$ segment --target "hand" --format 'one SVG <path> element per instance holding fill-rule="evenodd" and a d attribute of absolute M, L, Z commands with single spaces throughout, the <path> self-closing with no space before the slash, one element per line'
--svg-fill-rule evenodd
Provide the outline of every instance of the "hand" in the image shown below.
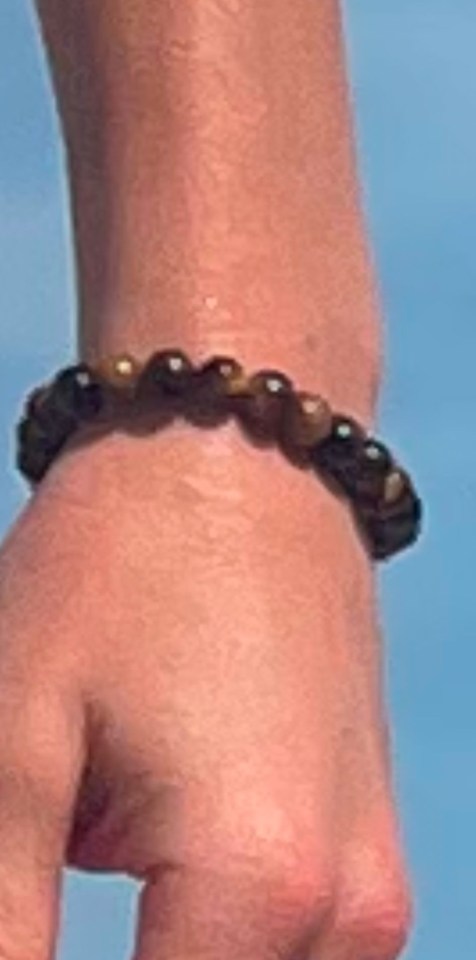
<path fill-rule="evenodd" d="M 62 867 L 66 864 L 87 871 L 123 872 L 146 883 L 141 893 L 136 960 L 178 960 L 187 957 L 227 960 L 288 956 L 324 960 L 385 960 L 399 955 L 411 921 L 410 895 L 392 796 L 387 728 L 381 690 L 380 639 L 375 615 L 373 573 L 347 506 L 307 472 L 291 466 L 277 450 L 256 451 L 233 422 L 210 432 L 179 424 L 140 440 L 115 432 L 91 446 L 61 455 L 7 536 L 0 554 L 0 952 L 3 960 L 48 960 L 57 936 Z"/>

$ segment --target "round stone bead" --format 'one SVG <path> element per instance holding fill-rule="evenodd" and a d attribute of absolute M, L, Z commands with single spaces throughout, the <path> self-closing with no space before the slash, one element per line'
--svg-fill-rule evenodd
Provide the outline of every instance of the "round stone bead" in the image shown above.
<path fill-rule="evenodd" d="M 247 383 L 234 393 L 233 409 L 245 428 L 255 437 L 266 441 L 279 440 L 281 434 L 283 415 L 286 403 L 292 395 L 293 385 L 291 379 L 281 372 L 273 369 L 267 369 L 258 371 L 248 377 Z"/>
<path fill-rule="evenodd" d="M 244 374 L 243 366 L 234 358 L 221 355 L 217 355 L 204 362 L 197 371 L 196 376 L 197 382 L 213 395 L 221 397 L 232 395 L 238 392 L 239 388 L 243 389 L 248 383 L 248 379 Z"/>
<path fill-rule="evenodd" d="M 366 432 L 355 419 L 341 414 L 333 414 L 331 432 L 321 441 L 311 448 L 310 455 L 311 462 L 314 467 L 327 473 L 337 482 L 350 497 L 355 496 L 358 473 L 358 464 L 362 449 L 367 437 Z"/>
<path fill-rule="evenodd" d="M 20 445 L 37 449 L 43 449 L 49 452 L 56 452 L 69 438 L 77 428 L 77 421 L 70 417 L 57 416 L 49 420 L 38 420 L 31 417 L 25 417 L 20 420 L 17 430 L 17 438 Z"/>
<path fill-rule="evenodd" d="M 109 357 L 102 358 L 95 367 L 95 371 L 100 380 L 104 380 L 111 389 L 118 392 L 126 399 L 132 399 L 134 396 L 136 385 L 140 376 L 141 366 L 130 354 L 120 354 Z"/>
<path fill-rule="evenodd" d="M 384 560 L 396 553 L 412 545 L 420 535 L 422 522 L 422 502 L 416 494 L 409 477 L 402 472 L 402 477 L 404 488 L 398 500 L 389 505 L 381 501 L 379 505 L 372 507 L 370 503 L 363 502 L 355 505 L 355 517 L 369 543 L 370 552 L 375 560 Z"/>
<path fill-rule="evenodd" d="M 32 421 L 40 427 L 43 433 L 47 435 L 51 444 L 57 443 L 70 434 L 77 424 L 76 417 L 58 405 L 57 395 L 52 385 L 46 385 L 36 389 L 28 396 L 25 407 L 25 419 Z"/>
<path fill-rule="evenodd" d="M 106 386 L 86 364 L 82 363 L 66 368 L 57 375 L 52 385 L 53 401 L 60 410 L 75 417 L 79 421 L 86 421 L 93 420 L 103 408 L 106 400 Z"/>
<path fill-rule="evenodd" d="M 17 427 L 18 464 L 22 464 L 21 469 L 36 477 L 39 474 L 43 475 L 56 455 L 75 430 L 76 423 L 70 419 L 68 423 L 64 422 L 62 431 L 57 428 L 54 436 L 35 420 L 26 417 L 21 419 Z"/>
<path fill-rule="evenodd" d="M 319 395 L 304 391 L 297 391 L 292 393 L 284 407 L 281 434 L 281 441 L 284 448 L 292 453 L 296 453 L 304 462 L 309 460 L 310 449 L 329 435 L 332 429 L 333 417 L 331 408 L 327 401 Z"/>
<path fill-rule="evenodd" d="M 52 458 L 44 452 L 33 451 L 25 448 L 22 448 L 17 451 L 16 464 L 17 468 L 26 479 L 32 484 L 38 483 L 42 480 L 48 469 Z"/>
<path fill-rule="evenodd" d="M 51 395 L 51 387 L 48 385 L 44 385 L 34 389 L 28 395 L 25 404 L 25 417 L 29 418 L 30 417 L 37 419 L 41 416 L 42 411 L 47 405 L 45 403 Z"/>
<path fill-rule="evenodd" d="M 16 431 L 18 446 L 24 449 L 36 449 L 49 451 L 50 443 L 46 432 L 39 424 L 29 417 L 22 417 L 18 423 Z"/>
<path fill-rule="evenodd" d="M 195 370 L 188 396 L 190 403 L 190 409 L 188 415 L 192 422 L 214 425 L 226 419 L 232 411 L 232 399 L 247 387 L 248 380 L 245 376 L 242 365 L 234 358 L 222 355 L 217 355 L 206 361 Z"/>
<path fill-rule="evenodd" d="M 365 442 L 362 449 L 362 462 L 370 472 L 382 474 L 384 475 L 389 472 L 393 462 L 390 452 L 386 446 L 381 442 L 370 436 Z"/>
<path fill-rule="evenodd" d="M 185 353 L 177 349 L 155 351 L 144 365 L 138 381 L 136 394 L 142 398 L 153 399 L 168 396 L 183 396 L 191 385 L 194 374 L 194 366 Z"/>
<path fill-rule="evenodd" d="M 385 488 L 386 478 L 393 466 L 393 459 L 387 447 L 382 443 L 374 438 L 367 438 L 359 451 L 356 464 L 355 483 L 355 496 L 359 499 L 379 500 L 382 496 Z"/>

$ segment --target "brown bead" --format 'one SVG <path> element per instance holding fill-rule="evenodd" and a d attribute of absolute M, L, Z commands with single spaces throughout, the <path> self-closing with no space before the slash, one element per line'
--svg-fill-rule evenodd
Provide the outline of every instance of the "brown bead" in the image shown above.
<path fill-rule="evenodd" d="M 95 371 L 113 390 L 117 391 L 126 399 L 132 399 L 135 393 L 135 389 L 143 366 L 129 354 L 124 353 L 101 359 L 95 366 Z"/>
<path fill-rule="evenodd" d="M 205 425 L 216 425 L 226 420 L 232 411 L 232 399 L 237 393 L 237 385 L 241 384 L 242 391 L 249 381 L 245 378 L 242 365 L 232 357 L 218 355 L 204 362 L 194 373 L 187 396 L 187 416 L 193 423 Z"/>
<path fill-rule="evenodd" d="M 250 377 L 244 370 L 241 364 L 237 364 L 236 366 L 226 379 L 226 392 L 227 396 L 234 398 L 234 397 L 247 396 L 250 388 Z"/>
<path fill-rule="evenodd" d="M 331 408 L 327 401 L 319 395 L 304 391 L 296 391 L 289 399 L 285 406 L 282 425 L 282 441 L 290 448 L 294 447 L 300 452 L 304 453 L 311 447 L 329 435 L 333 424 Z"/>
<path fill-rule="evenodd" d="M 286 403 L 292 395 L 293 384 L 289 377 L 277 370 L 259 370 L 249 377 L 247 385 L 243 393 L 235 393 L 236 399 L 235 412 L 245 427 L 249 429 L 252 435 L 263 440 L 279 440 L 281 432 L 284 411 Z"/>
<path fill-rule="evenodd" d="M 198 370 L 196 376 L 197 382 L 207 388 L 213 393 L 217 395 L 227 396 L 236 392 L 239 385 L 243 386 L 248 383 L 248 378 L 245 378 L 243 367 L 238 361 L 231 357 L 225 356 L 215 356 L 203 363 Z"/>

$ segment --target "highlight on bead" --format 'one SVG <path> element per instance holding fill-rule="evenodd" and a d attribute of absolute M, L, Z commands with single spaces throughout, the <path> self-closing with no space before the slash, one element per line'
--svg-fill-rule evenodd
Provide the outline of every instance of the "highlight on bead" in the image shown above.
<path fill-rule="evenodd" d="M 405 480 L 400 470 L 396 469 L 387 475 L 385 480 L 384 495 L 384 499 L 386 503 L 393 503 L 399 499 L 405 488 Z"/>
<path fill-rule="evenodd" d="M 334 437 L 339 440 L 350 441 L 364 437 L 364 432 L 358 423 L 349 417 L 343 416 L 336 416 L 334 419 L 333 431 L 332 432 Z"/>
<path fill-rule="evenodd" d="M 370 438 L 364 442 L 362 452 L 365 462 L 369 465 L 381 471 L 383 470 L 387 471 L 390 467 L 392 462 L 390 454 L 386 447 L 380 442 L 374 438 Z"/>
<path fill-rule="evenodd" d="M 128 357 L 121 357 L 116 360 L 114 365 L 116 373 L 121 377 L 129 378 L 133 375 L 134 371 L 134 364 L 132 360 Z"/>
<path fill-rule="evenodd" d="M 167 362 L 169 367 L 172 372 L 178 372 L 182 371 L 185 367 L 185 363 L 183 357 L 178 355 L 172 355 L 167 358 Z"/>
<path fill-rule="evenodd" d="M 251 392 L 260 395 L 265 395 L 276 396 L 288 393 L 292 390 L 292 382 L 287 376 L 279 371 L 269 370 L 259 370 L 251 376 L 249 382 Z"/>

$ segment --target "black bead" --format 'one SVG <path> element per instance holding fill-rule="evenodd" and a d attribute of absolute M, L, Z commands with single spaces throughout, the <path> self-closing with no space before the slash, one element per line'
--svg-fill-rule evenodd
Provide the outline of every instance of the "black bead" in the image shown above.
<path fill-rule="evenodd" d="M 196 368 L 187 395 L 186 416 L 189 421 L 200 426 L 216 426 L 226 421 L 233 411 L 233 399 L 231 395 L 233 388 L 237 381 L 243 379 L 244 375 L 243 367 L 238 361 L 231 357 L 223 355 L 216 355 Z"/>
<path fill-rule="evenodd" d="M 27 475 L 39 479 L 43 476 L 56 454 L 61 448 L 69 437 L 71 430 L 55 437 L 51 437 L 42 426 L 30 418 L 22 418 L 17 425 L 17 442 L 18 454 L 17 463 L 20 470 Z"/>
<path fill-rule="evenodd" d="M 138 397 L 171 396 L 180 396 L 184 394 L 192 382 L 194 371 L 193 365 L 185 353 L 177 349 L 170 349 L 155 352 L 145 364 L 138 381 L 136 393 Z"/>
<path fill-rule="evenodd" d="M 351 497 L 355 497 L 358 474 L 358 464 L 367 435 L 365 431 L 355 419 L 341 414 L 334 414 L 332 421 L 332 428 L 328 436 L 311 448 L 309 455 L 310 461 L 315 468 L 329 474 L 343 489 Z"/>
<path fill-rule="evenodd" d="M 27 418 L 38 419 L 41 415 L 43 409 L 48 400 L 51 396 L 51 388 L 45 385 L 36 388 L 30 392 L 27 396 L 24 406 L 25 417 Z"/>
<path fill-rule="evenodd" d="M 17 438 L 20 446 L 41 452 L 43 451 L 54 456 L 77 429 L 77 422 L 70 418 L 62 420 L 58 419 L 47 426 L 30 418 L 23 418 L 18 425 L 17 432 Z"/>
<path fill-rule="evenodd" d="M 94 419 L 103 408 L 106 400 L 107 385 L 100 380 L 86 364 L 81 363 L 65 369 L 60 372 L 53 382 L 52 386 L 54 402 L 59 409 L 81 421 L 88 421 Z"/>
<path fill-rule="evenodd" d="M 384 475 L 389 472 L 393 464 L 392 457 L 389 450 L 382 442 L 370 437 L 365 441 L 362 451 L 362 465 L 370 472 L 374 473 L 379 473 Z"/>
<path fill-rule="evenodd" d="M 41 481 L 49 468 L 52 457 L 45 452 L 32 451 L 25 448 L 20 448 L 17 453 L 16 464 L 17 468 L 28 481 L 33 484 Z"/>
<path fill-rule="evenodd" d="M 29 395 L 25 408 L 25 418 L 38 425 L 53 443 L 67 435 L 75 428 L 77 421 L 75 417 L 59 406 L 55 391 L 50 386 L 36 389 Z"/>
<path fill-rule="evenodd" d="M 420 535 L 423 511 L 422 502 L 409 482 L 408 487 L 403 498 L 395 504 L 372 508 L 366 503 L 354 504 L 355 515 L 357 522 L 362 528 L 370 543 L 370 551 L 375 560 L 383 560 L 412 545 Z"/>
<path fill-rule="evenodd" d="M 19 422 L 16 429 L 17 437 L 17 441 L 20 447 L 25 448 L 49 451 L 50 447 L 50 443 L 46 431 L 38 424 L 30 418 L 22 417 Z"/>
<path fill-rule="evenodd" d="M 353 496 L 358 499 L 379 500 L 383 493 L 386 477 L 394 465 L 394 461 L 387 447 L 375 438 L 371 437 L 366 439 L 357 453 L 354 476 L 354 489 Z"/>

